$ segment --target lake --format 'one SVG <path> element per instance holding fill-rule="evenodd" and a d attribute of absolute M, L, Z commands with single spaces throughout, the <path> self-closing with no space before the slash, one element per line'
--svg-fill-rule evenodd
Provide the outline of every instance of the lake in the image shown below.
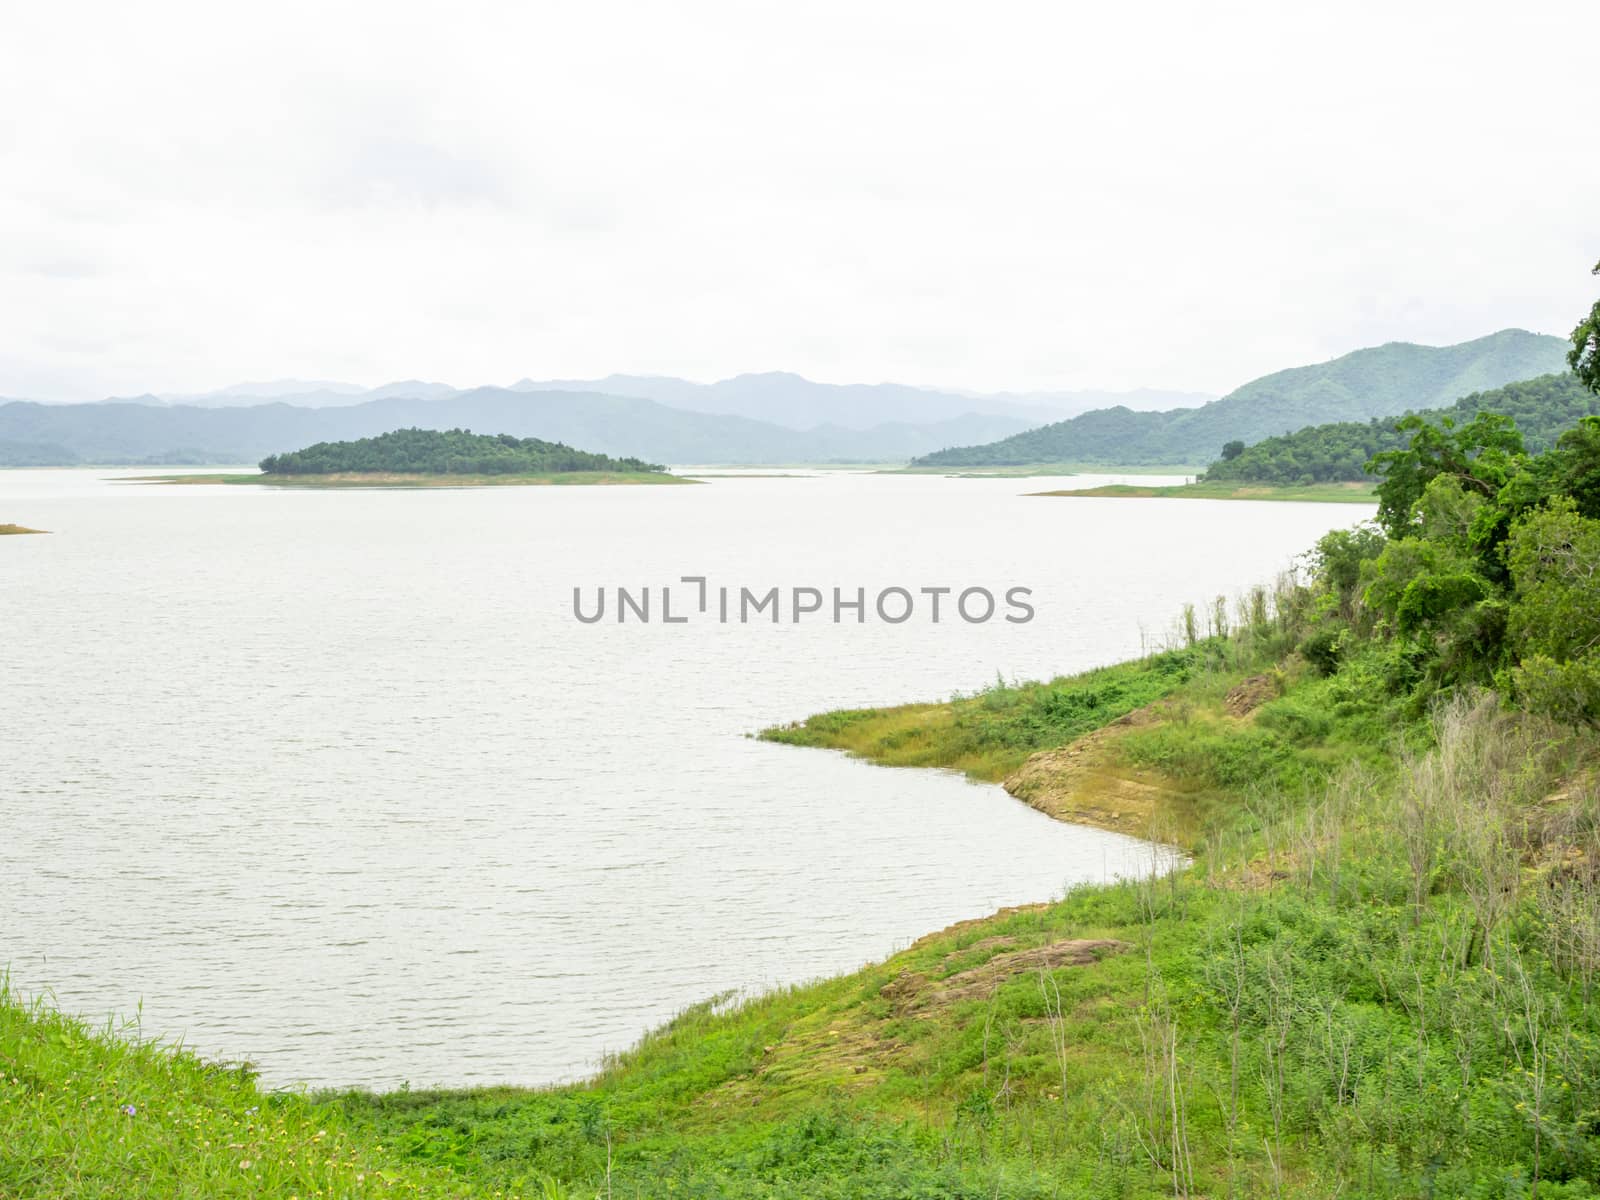
<path fill-rule="evenodd" d="M 0 958 L 16 986 L 93 1017 L 140 1012 L 141 1028 L 215 1056 L 252 1061 L 271 1085 L 543 1083 L 580 1075 L 683 1007 L 724 991 L 759 989 L 853 969 L 954 921 L 1057 895 L 1072 884 L 1151 868 L 1152 848 L 1130 838 L 1053 822 L 992 787 L 940 772 L 893 770 L 747 738 L 760 727 L 830 708 L 919 700 L 1108 663 L 1163 640 L 1182 606 L 1270 579 L 1324 532 L 1370 514 L 1360 505 L 1026 497 L 1068 481 L 809 472 L 786 478 L 723 477 L 699 486 L 350 491 L 127 484 L 128 471 L 0 471 L 0 519 L 55 531 L 50 536 L 0 538 L 0 737 Z M 651 623 L 574 620 L 573 589 L 654 591 Z M 967 623 L 949 610 L 956 592 L 1031 588 L 1032 621 Z M 942 619 L 879 620 L 871 598 L 891 588 L 952 587 Z M 716 588 L 783 589 L 783 620 L 716 621 Z M 794 587 L 868 596 L 867 619 L 788 618 Z M 705 576 L 712 599 L 703 615 L 681 576 Z M 668 584 L 679 623 L 661 622 L 659 589 Z"/>

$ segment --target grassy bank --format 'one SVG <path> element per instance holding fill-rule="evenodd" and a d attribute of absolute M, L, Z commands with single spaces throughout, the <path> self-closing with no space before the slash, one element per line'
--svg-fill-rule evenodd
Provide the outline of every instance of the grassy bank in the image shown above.
<path fill-rule="evenodd" d="M 356 1129 L 340 1107 L 258 1089 L 246 1071 L 208 1064 L 177 1049 L 139 1042 L 131 1029 L 92 1028 L 17 996 L 0 982 L 0 1197 L 125 1200 L 182 1197 L 443 1197 L 467 1194 L 461 1180 L 406 1160 Z"/>
<path fill-rule="evenodd" d="M 9 535 L 38 534 L 49 532 L 18 525 L 20 524 L 0 524 L 0 536 Z"/>
<path fill-rule="evenodd" d="M 208 484 L 317 488 L 409 488 L 574 485 L 642 485 L 695 483 L 693 479 L 656 472 L 602 472 L 575 471 L 543 474 L 421 474 L 374 472 L 357 472 L 326 474 L 180 474 L 133 477 L 128 482 L 189 485 Z"/>
<path fill-rule="evenodd" d="M 1202 481 L 1185 485 L 1165 486 L 1109 485 L 1077 490 L 1066 489 L 1032 493 L 1038 496 L 1140 498 L 1171 498 L 1376 503 L 1375 485 L 1365 483 L 1343 482 L 1300 485 L 1245 484 L 1221 481 L 1213 482 Z"/>

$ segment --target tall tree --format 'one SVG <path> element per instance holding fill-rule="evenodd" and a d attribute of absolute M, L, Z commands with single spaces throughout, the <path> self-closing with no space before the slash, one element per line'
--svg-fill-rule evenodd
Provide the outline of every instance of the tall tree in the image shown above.
<path fill-rule="evenodd" d="M 1574 330 L 1571 336 L 1573 347 L 1568 354 L 1568 362 L 1574 372 L 1585 385 L 1593 391 L 1600 392 L 1600 300 L 1597 300 L 1586 317 Z M 1600 263 L 1593 268 L 1592 274 L 1600 275 Z"/>

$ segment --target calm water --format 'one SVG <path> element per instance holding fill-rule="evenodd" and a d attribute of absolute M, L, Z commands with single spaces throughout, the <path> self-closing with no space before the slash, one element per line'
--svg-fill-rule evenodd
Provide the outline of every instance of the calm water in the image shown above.
<path fill-rule="evenodd" d="M 251 1059 L 272 1084 L 537 1083 L 580 1074 L 683 1006 L 729 988 L 759 988 L 853 968 L 946 924 L 1149 864 L 1150 850 L 1127 838 L 1052 822 L 992 788 L 942 773 L 879 769 L 826 753 L 755 743 L 745 733 L 826 708 L 944 697 L 994 680 L 1069 671 L 1126 657 L 1169 627 L 1178 607 L 1270 577 L 1323 532 L 1366 515 L 1357 506 L 1024 498 L 1058 482 L 835 474 L 674 487 L 342 492 L 127 485 L 106 471 L 0 472 L 0 519 L 54 530 L 53 536 L 0 538 L 0 962 L 24 990 L 52 989 L 62 1007 L 99 1016 L 142 1008 L 145 1033 L 179 1036 L 208 1055 Z M 667 585 L 689 573 L 732 587 L 1031 586 L 1037 615 L 1031 623 L 781 624 L 581 625 L 571 617 L 572 587 Z"/>

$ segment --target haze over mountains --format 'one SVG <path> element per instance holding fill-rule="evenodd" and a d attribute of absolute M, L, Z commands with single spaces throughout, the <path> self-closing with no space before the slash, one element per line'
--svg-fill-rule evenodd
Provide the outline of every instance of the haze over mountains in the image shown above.
<path fill-rule="evenodd" d="M 1397 342 L 1263 377 L 1216 401 L 1195 392 L 968 394 L 894 384 L 827 385 L 784 372 L 743 375 L 708 385 L 665 377 L 615 375 L 596 380 L 538 381 L 462 390 L 440 382 L 401 381 L 370 389 L 327 380 L 247 383 L 196 396 L 146 396 L 88 404 L 0 403 L 0 465 L 251 462 L 317 442 L 374 436 L 397 428 L 466 429 L 559 441 L 592 452 L 682 464 L 902 462 L 915 457 L 928 466 L 1003 465 L 1042 462 L 1185 464 L 1211 461 L 1228 440 L 1250 441 L 1327 421 L 1362 420 L 1450 404 L 1464 394 L 1564 369 L 1564 339 L 1510 330 L 1442 349 Z"/>
<path fill-rule="evenodd" d="M 1460 397 L 1543 375 L 1566 371 L 1567 340 L 1512 328 L 1454 346 L 1432 347 L 1398 342 L 1352 352 L 1328 362 L 1279 371 L 1246 384 L 1221 399 L 1198 408 L 1139 413 L 1122 406 L 1085 414 L 985 445 L 952 448 L 921 458 L 916 465 L 950 467 L 1109 462 L 1134 465 L 1199 465 L 1214 460 L 1228 441 L 1251 442 L 1332 421 L 1361 421 L 1448 406 Z"/>
<path fill-rule="evenodd" d="M 1032 425 L 1118 404 L 1140 411 L 1197 406 L 1217 398 L 1207 393 L 1144 389 L 1120 392 L 1092 390 L 992 394 L 943 390 L 890 383 L 841 385 L 817 382 L 789 372 L 744 374 L 712 383 L 699 383 L 673 377 L 616 374 L 593 380 L 519 380 L 508 390 L 600 393 L 653 400 L 668 407 L 698 412 L 742 416 L 801 431 L 829 424 L 859 430 L 894 422 L 924 424 L 975 414 L 1014 416 Z M 279 402 L 302 407 L 348 406 L 391 397 L 443 400 L 478 389 L 420 380 L 397 381 L 373 388 L 334 381 L 290 380 L 238 384 L 206 393 L 149 395 L 121 398 L 128 402 L 223 407 Z"/>

